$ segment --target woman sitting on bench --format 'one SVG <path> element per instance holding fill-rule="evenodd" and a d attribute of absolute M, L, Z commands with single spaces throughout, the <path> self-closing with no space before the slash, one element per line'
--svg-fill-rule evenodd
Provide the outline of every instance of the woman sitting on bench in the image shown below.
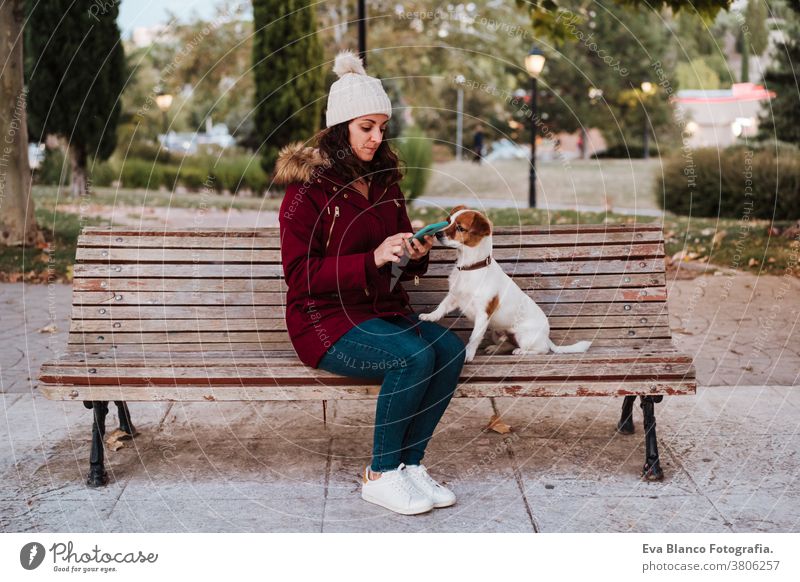
<path fill-rule="evenodd" d="M 417 281 L 426 271 L 433 237 L 427 235 L 423 241 L 413 240 L 405 200 L 398 184 L 401 177 L 397 156 L 390 149 L 384 134 L 393 109 L 379 79 L 367 76 L 360 59 L 348 50 L 338 55 L 333 69 L 340 78 L 332 84 L 327 102 L 326 127 L 317 137 L 317 147 L 288 146 L 281 151 L 276 167 L 275 182 L 288 185 L 280 210 L 282 264 L 287 285 L 286 324 L 293 345 L 302 362 L 342 376 L 383 379 L 376 407 L 371 465 L 364 468 L 361 498 L 401 514 L 416 514 L 455 504 L 455 494 L 431 478 L 422 462 L 425 449 L 455 390 L 464 360 L 464 343 L 455 333 L 437 324 L 419 321 L 401 284 L 391 288 L 391 266 L 407 253 L 410 259 L 399 281 Z"/>

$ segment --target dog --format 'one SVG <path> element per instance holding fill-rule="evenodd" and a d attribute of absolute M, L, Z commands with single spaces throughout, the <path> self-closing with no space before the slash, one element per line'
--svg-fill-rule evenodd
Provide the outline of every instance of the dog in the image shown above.
<path fill-rule="evenodd" d="M 557 346 L 549 338 L 549 323 L 545 314 L 532 298 L 522 291 L 492 258 L 492 224 L 483 214 L 460 205 L 452 208 L 449 217 L 450 226 L 436 234 L 438 241 L 445 246 L 457 249 L 457 259 L 455 267 L 449 277 L 449 292 L 432 313 L 418 315 L 421 320 L 435 322 L 457 308 L 475 324 L 466 347 L 466 362 L 472 361 L 481 342 L 488 329 L 492 330 L 494 343 L 485 349 L 488 354 L 497 353 L 509 338 L 517 347 L 511 352 L 515 355 L 557 353 L 585 353 L 591 345 L 591 341 L 582 341 L 566 346 Z"/>

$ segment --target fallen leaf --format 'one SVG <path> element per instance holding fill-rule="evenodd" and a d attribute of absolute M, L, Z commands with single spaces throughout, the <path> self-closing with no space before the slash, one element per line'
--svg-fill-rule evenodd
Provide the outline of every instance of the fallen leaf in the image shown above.
<path fill-rule="evenodd" d="M 727 231 L 723 230 L 719 230 L 714 236 L 712 240 L 712 247 L 720 243 L 727 234 Z"/>
<path fill-rule="evenodd" d="M 125 432 L 120 429 L 116 429 L 107 436 L 105 441 L 108 448 L 112 451 L 116 451 L 121 448 L 126 447 L 124 441 L 132 439 L 131 435 Z"/>
<path fill-rule="evenodd" d="M 748 262 L 748 266 L 751 267 L 752 267 L 758 264 L 758 260 L 754 258 L 751 258 Z"/>
<path fill-rule="evenodd" d="M 41 333 L 57 333 L 58 329 L 55 323 L 52 323 L 46 326 L 45 326 L 38 330 L 40 334 Z"/>
<path fill-rule="evenodd" d="M 683 328 L 672 328 L 671 331 L 677 333 L 684 335 L 693 335 L 693 332 L 687 330 Z"/>
<path fill-rule="evenodd" d="M 682 261 L 686 255 L 687 254 L 685 250 L 682 250 L 677 252 L 671 257 L 672 262 L 673 261 Z"/>
<path fill-rule="evenodd" d="M 491 430 L 498 433 L 502 434 L 506 434 L 512 431 L 512 427 L 503 422 L 498 415 L 492 415 L 489 423 L 484 430 Z"/>

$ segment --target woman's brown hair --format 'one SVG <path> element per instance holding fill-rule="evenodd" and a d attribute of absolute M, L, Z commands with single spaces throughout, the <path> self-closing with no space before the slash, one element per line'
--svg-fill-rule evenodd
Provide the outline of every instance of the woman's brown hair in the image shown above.
<path fill-rule="evenodd" d="M 403 178 L 398 157 L 390 147 L 385 135 L 373 158 L 370 162 L 363 162 L 353 152 L 349 142 L 349 131 L 348 126 L 351 121 L 346 121 L 320 131 L 317 136 L 317 146 L 322 154 L 330 160 L 336 167 L 338 173 L 348 181 L 355 181 L 363 177 L 369 178 L 385 188 Z"/>

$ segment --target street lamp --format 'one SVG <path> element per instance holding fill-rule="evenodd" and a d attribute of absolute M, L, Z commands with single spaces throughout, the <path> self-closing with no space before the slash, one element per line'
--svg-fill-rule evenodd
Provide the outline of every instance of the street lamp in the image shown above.
<path fill-rule="evenodd" d="M 585 159 L 588 151 L 588 133 L 586 125 L 582 123 L 580 128 L 581 132 L 579 147 L 581 159 Z M 603 98 L 603 90 L 596 87 L 590 87 L 588 91 L 588 95 L 590 107 L 592 107 Z"/>
<path fill-rule="evenodd" d="M 537 108 L 537 81 L 545 63 L 545 57 L 541 50 L 534 44 L 525 59 L 525 66 L 531 78 L 531 164 L 529 176 L 529 208 L 536 208 L 536 139 L 538 131 Z"/>
<path fill-rule="evenodd" d="M 165 136 L 165 141 L 168 127 L 167 110 L 170 108 L 173 101 L 173 97 L 171 94 L 159 93 L 156 97 L 156 101 L 157 105 L 162 112 L 162 121 L 163 129 Z"/>
<path fill-rule="evenodd" d="M 457 125 L 456 148 L 456 157 L 457 161 L 462 161 L 463 129 L 463 85 L 466 80 L 464 76 L 459 74 L 455 78 L 455 82 L 457 86 Z"/>
<path fill-rule="evenodd" d="M 366 9 L 365 0 L 358 0 L 358 37 L 359 55 L 362 59 L 363 65 L 366 69 L 367 65 L 366 44 Z"/>
<path fill-rule="evenodd" d="M 651 82 L 646 81 L 641 83 L 641 88 L 643 95 L 642 101 L 643 113 L 643 159 L 649 159 L 649 132 L 647 114 L 645 103 L 645 99 L 651 94 L 655 93 L 655 88 Z"/>

